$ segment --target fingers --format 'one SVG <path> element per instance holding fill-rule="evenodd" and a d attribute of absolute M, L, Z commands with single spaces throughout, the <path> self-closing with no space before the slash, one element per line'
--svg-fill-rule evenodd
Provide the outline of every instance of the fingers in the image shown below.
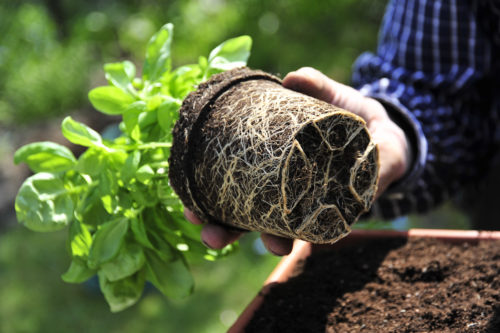
<path fill-rule="evenodd" d="M 209 224 L 204 225 L 201 234 L 202 242 L 208 247 L 214 249 L 221 249 L 237 240 L 241 237 L 242 233 L 229 230 L 222 226 L 208 223 Z M 268 234 L 262 234 L 261 237 L 264 244 L 268 251 L 278 256 L 288 255 L 292 251 L 293 245 L 293 240 Z"/>
<path fill-rule="evenodd" d="M 226 227 L 208 223 L 202 227 L 201 236 L 202 242 L 208 247 L 214 249 L 220 249 L 236 241 L 241 237 L 242 233 L 227 229 Z M 293 245 L 293 240 L 268 234 L 262 234 L 261 238 L 268 251 L 279 256 L 287 255 L 291 252 Z M 185 217 L 193 224 L 204 224 L 193 212 L 185 208 L 184 213 Z"/>
<path fill-rule="evenodd" d="M 237 240 L 241 237 L 242 233 L 229 230 L 221 226 L 214 224 L 207 223 L 207 224 L 203 226 L 201 233 L 202 242 L 208 247 L 214 249 L 221 249 Z"/>
<path fill-rule="evenodd" d="M 406 173 L 412 159 L 411 154 L 405 134 L 395 123 L 388 121 L 390 122 L 379 122 L 374 125 L 371 132 L 373 141 L 378 144 L 379 156 L 379 163 L 380 167 L 379 172 L 379 182 L 376 197 L 377 198 L 386 190 L 391 183 L 399 179 Z"/>
<path fill-rule="evenodd" d="M 291 239 L 281 237 L 263 233 L 261 236 L 263 242 L 268 251 L 278 256 L 282 256 L 290 254 L 292 250 L 293 246 L 293 240 Z"/>
<path fill-rule="evenodd" d="M 324 101 L 354 113 L 363 118 L 368 123 L 375 117 L 383 116 L 386 112 L 381 105 L 377 105 L 376 101 L 367 98 L 354 88 L 340 83 L 333 80 L 317 70 L 309 67 L 304 67 L 285 76 L 283 80 L 283 86 L 290 89 L 297 91 Z"/>
<path fill-rule="evenodd" d="M 205 224 L 201 233 L 202 242 L 208 247 L 214 249 L 220 249 L 236 241 L 241 237 L 242 233 L 231 231 L 221 226 L 213 224 Z M 293 246 L 293 240 L 268 234 L 262 234 L 261 237 L 264 244 L 268 251 L 278 256 L 283 256 L 291 253 Z"/>
<path fill-rule="evenodd" d="M 201 233 L 202 242 L 208 247 L 214 249 L 220 249 L 231 243 L 235 242 L 240 236 L 241 238 L 241 233 L 234 231 L 228 229 L 218 225 L 208 223 L 203 226 Z M 193 224 L 200 225 L 205 223 L 189 209 L 185 208 L 184 213 L 185 217 Z"/>
<path fill-rule="evenodd" d="M 193 212 L 186 208 L 184 210 L 184 214 L 186 218 L 189 221 L 194 224 L 198 225 L 203 224 L 203 220 L 202 222 Z"/>
<path fill-rule="evenodd" d="M 205 224 L 201 233 L 202 242 L 208 247 L 214 249 L 220 249 L 236 241 L 241 237 L 242 233 L 229 230 L 221 226 L 213 224 Z M 291 253 L 293 246 L 293 240 L 268 234 L 262 234 L 261 237 L 264 244 L 268 251 L 278 256 L 283 256 Z"/>

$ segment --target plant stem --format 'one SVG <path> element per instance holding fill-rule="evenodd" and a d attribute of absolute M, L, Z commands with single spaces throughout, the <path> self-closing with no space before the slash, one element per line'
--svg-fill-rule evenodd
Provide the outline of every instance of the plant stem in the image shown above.
<path fill-rule="evenodd" d="M 141 144 L 136 147 L 136 148 L 140 150 L 148 149 L 163 148 L 170 148 L 172 147 L 172 143 L 168 142 L 163 143 L 161 142 L 151 142 L 153 143 Z"/>

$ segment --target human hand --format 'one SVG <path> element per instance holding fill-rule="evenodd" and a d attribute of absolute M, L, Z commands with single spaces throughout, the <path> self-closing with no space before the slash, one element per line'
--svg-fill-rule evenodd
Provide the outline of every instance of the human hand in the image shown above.
<path fill-rule="evenodd" d="M 358 91 L 353 88 L 334 81 L 315 69 L 308 67 L 304 67 L 287 75 L 283 80 L 283 86 L 327 102 L 353 113 L 364 119 L 372 139 L 378 145 L 380 167 L 378 189 L 376 194 L 377 198 L 386 190 L 389 185 L 403 176 L 410 164 L 410 151 L 404 131 L 390 119 L 385 109 L 380 102 L 364 96 Z"/>
<path fill-rule="evenodd" d="M 228 229 L 223 226 L 211 223 L 207 223 L 203 225 L 201 235 L 202 241 L 207 247 L 215 249 L 220 249 L 237 240 L 241 237 L 242 233 Z M 276 255 L 281 256 L 289 254 L 291 252 L 293 245 L 293 240 L 263 233 L 261 236 L 263 242 L 268 251 Z M 185 209 L 184 212 L 185 217 L 193 224 L 204 224 L 192 211 Z"/>
<path fill-rule="evenodd" d="M 364 96 L 358 91 L 350 87 L 334 81 L 315 69 L 306 67 L 290 73 L 283 80 L 283 86 L 327 102 L 354 113 L 365 120 L 373 141 L 378 145 L 380 166 L 379 173 L 379 183 L 376 197 L 380 196 L 390 184 L 404 175 L 409 164 L 410 159 L 408 145 L 405 134 L 389 117 L 385 109 L 378 101 Z M 223 226 L 208 223 L 203 226 L 201 237 L 204 244 L 211 248 L 219 249 L 239 239 L 241 233 L 223 227 Z M 291 252 L 294 240 L 263 233 L 261 237 L 264 244 L 269 251 L 276 255 L 286 255 Z M 188 220 L 195 224 L 203 223 L 194 213 L 186 209 L 184 214 Z"/>

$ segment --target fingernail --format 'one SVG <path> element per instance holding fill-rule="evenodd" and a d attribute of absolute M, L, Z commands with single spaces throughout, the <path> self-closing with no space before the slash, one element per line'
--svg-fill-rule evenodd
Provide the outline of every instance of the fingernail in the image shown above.
<path fill-rule="evenodd" d="M 281 256 L 279 253 L 275 252 L 275 251 L 272 247 L 268 247 L 267 250 L 272 254 L 276 256 Z"/>
<path fill-rule="evenodd" d="M 212 247 L 203 239 L 201 239 L 201 241 L 207 248 L 212 249 L 214 248 Z"/>

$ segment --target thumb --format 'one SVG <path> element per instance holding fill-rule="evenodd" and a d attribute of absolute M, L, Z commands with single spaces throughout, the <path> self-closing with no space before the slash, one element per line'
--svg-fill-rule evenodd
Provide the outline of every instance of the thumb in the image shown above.
<path fill-rule="evenodd" d="M 352 88 L 337 82 L 331 79 L 316 69 L 309 67 L 303 67 L 296 71 L 289 73 L 283 80 L 283 86 L 290 89 L 300 92 L 348 110 L 357 106 L 351 104 L 358 99 L 359 92 Z"/>
<path fill-rule="evenodd" d="M 387 115 L 381 104 L 364 96 L 357 90 L 349 86 L 340 83 L 331 79 L 316 69 L 309 67 L 303 67 L 296 71 L 288 73 L 283 80 L 283 86 L 321 100 L 354 113 L 363 118 L 369 126 L 369 124 L 373 118 L 380 116 Z"/>
<path fill-rule="evenodd" d="M 283 80 L 283 86 L 292 90 L 303 93 L 310 96 L 330 103 L 332 98 L 331 93 L 327 87 L 327 85 L 325 82 L 328 78 L 318 71 L 310 67 L 303 67 L 296 71 L 291 72 L 287 74 Z"/>

